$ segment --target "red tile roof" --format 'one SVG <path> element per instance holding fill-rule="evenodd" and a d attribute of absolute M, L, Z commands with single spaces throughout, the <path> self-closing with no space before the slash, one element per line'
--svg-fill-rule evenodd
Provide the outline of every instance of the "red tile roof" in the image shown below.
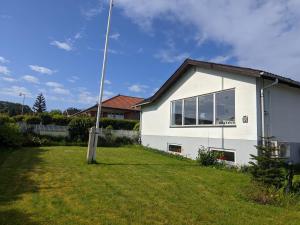
<path fill-rule="evenodd" d="M 143 101 L 145 99 L 141 98 L 128 96 L 120 95 L 116 95 L 118 96 L 115 96 L 102 102 L 102 106 L 104 107 L 111 108 L 123 109 L 132 110 L 139 110 L 139 107 L 135 108 L 131 107 Z"/>

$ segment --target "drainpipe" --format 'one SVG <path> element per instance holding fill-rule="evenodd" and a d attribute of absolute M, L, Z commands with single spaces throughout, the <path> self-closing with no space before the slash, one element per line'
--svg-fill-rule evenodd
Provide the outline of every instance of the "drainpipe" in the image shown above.
<path fill-rule="evenodd" d="M 261 104 L 261 127 L 262 141 L 262 145 L 265 146 L 265 118 L 264 95 L 264 90 L 272 87 L 273 86 L 277 85 L 279 82 L 277 77 L 276 80 L 272 83 L 266 86 L 261 88 L 260 92 Z M 261 72 L 260 75 L 263 75 L 264 73 L 265 72 Z"/>

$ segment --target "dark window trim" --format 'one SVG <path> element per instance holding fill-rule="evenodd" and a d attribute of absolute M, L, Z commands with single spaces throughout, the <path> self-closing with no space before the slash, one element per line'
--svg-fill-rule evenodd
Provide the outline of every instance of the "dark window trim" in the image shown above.
<path fill-rule="evenodd" d="M 234 154 L 234 161 L 221 160 L 226 162 L 228 163 L 231 163 L 236 164 L 236 151 L 232 149 L 228 149 L 218 148 L 210 147 L 209 150 L 212 151 L 227 152 L 235 153 Z"/>
<path fill-rule="evenodd" d="M 178 154 L 182 154 L 183 148 L 182 150 L 182 145 L 181 144 L 171 143 L 167 143 L 167 152 L 172 153 Z M 181 148 L 181 151 L 179 152 L 171 151 L 169 150 L 169 146 L 173 146 L 171 145 L 176 146 L 177 146 Z"/>
<path fill-rule="evenodd" d="M 235 124 L 216 124 L 215 117 L 216 117 L 215 112 L 216 111 L 215 107 L 215 94 L 227 91 L 234 90 L 235 96 L 235 110 L 236 108 L 236 88 L 234 87 L 235 88 L 230 88 L 217 91 L 203 94 L 199 95 L 196 95 L 188 97 L 172 100 L 170 102 L 170 126 L 168 127 L 173 128 L 193 127 L 236 127 L 236 119 L 234 123 Z M 199 120 L 198 119 L 198 97 L 210 95 L 213 94 L 214 98 L 214 123 L 205 125 L 206 124 L 198 124 Z M 184 125 L 184 100 L 186 99 L 193 98 L 196 97 L 196 105 L 197 103 L 196 110 L 196 125 Z M 181 100 L 182 102 L 182 124 L 180 125 L 173 125 L 172 122 L 172 106 L 173 102 L 178 101 Z M 236 117 L 236 109 L 235 111 L 235 119 Z"/>

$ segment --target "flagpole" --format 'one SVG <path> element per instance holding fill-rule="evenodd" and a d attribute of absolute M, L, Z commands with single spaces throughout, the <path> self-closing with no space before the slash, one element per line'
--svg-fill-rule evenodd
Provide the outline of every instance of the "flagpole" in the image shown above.
<path fill-rule="evenodd" d="M 89 164 L 96 161 L 96 153 L 97 143 L 99 131 L 99 124 L 101 115 L 103 94 L 104 84 L 106 72 L 107 58 L 108 47 L 109 41 L 109 35 L 110 31 L 111 19 L 113 4 L 113 0 L 110 0 L 109 10 L 107 26 L 105 41 L 104 53 L 103 57 L 102 70 L 101 74 L 100 87 L 98 99 L 97 117 L 96 120 L 96 129 L 91 127 L 88 146 L 87 160 Z"/>
<path fill-rule="evenodd" d="M 101 114 L 102 107 L 103 89 L 104 89 L 103 86 L 104 85 L 107 61 L 107 53 L 109 41 L 110 25 L 113 4 L 113 0 L 110 0 L 110 6 L 109 11 L 107 28 L 106 35 L 105 44 L 103 61 L 101 79 L 100 86 L 100 90 L 98 102 L 97 118 L 96 123 L 96 129 L 100 128 L 99 127 L 99 123 Z"/>

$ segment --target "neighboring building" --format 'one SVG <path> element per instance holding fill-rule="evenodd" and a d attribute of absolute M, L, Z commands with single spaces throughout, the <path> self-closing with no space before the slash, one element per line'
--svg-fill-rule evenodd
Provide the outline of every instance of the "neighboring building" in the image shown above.
<path fill-rule="evenodd" d="M 261 143 L 263 137 L 269 137 L 274 136 L 274 145 L 279 145 L 285 150 L 285 156 L 296 162 L 300 162 L 300 83 L 274 74 L 259 70 L 187 59 L 178 69 L 151 98 L 145 100 L 137 106 L 141 106 L 141 139 L 143 145 L 162 150 L 177 153 L 195 159 L 199 148 L 203 146 L 215 151 L 222 151 L 226 160 L 238 164 L 247 164 L 250 160 L 249 154 L 258 154 L 255 146 Z"/>
<path fill-rule="evenodd" d="M 126 96 L 122 95 L 118 95 L 113 97 L 102 102 L 102 108 L 101 117 L 113 118 L 118 119 L 124 119 L 139 120 L 140 118 L 140 107 L 135 105 L 143 101 L 144 99 L 136 97 Z M 79 115 L 87 115 L 89 116 L 96 117 L 97 113 L 97 103 L 96 105 L 77 113 L 72 115 L 72 116 Z"/>

